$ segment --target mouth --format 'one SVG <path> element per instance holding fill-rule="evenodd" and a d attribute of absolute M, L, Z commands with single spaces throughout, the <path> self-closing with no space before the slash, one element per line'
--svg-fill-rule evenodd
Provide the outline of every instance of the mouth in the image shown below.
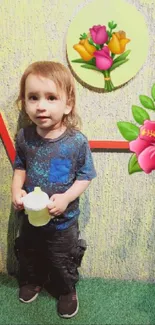
<path fill-rule="evenodd" d="M 37 116 L 37 119 L 44 120 L 45 119 L 49 119 L 51 117 L 45 116 Z"/>

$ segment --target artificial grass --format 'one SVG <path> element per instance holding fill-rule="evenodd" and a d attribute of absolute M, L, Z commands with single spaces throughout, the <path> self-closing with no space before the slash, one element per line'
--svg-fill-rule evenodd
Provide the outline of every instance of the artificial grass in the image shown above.
<path fill-rule="evenodd" d="M 58 316 L 56 310 L 56 300 L 43 290 L 34 302 L 27 304 L 21 303 L 18 299 L 18 288 L 17 281 L 13 278 L 9 276 L 1 274 L 0 277 L 0 325 L 22 325 L 26 324 L 31 325 L 55 325 L 62 324 L 95 325 L 93 324 L 102 325 L 155 325 L 155 284 L 132 281 L 106 280 L 99 278 L 81 279 L 77 287 L 80 306 L 78 314 L 71 319 L 63 319 Z"/>

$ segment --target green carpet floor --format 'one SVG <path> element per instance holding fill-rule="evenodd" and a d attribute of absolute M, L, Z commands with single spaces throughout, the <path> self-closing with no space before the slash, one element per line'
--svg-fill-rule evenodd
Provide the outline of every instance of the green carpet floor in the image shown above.
<path fill-rule="evenodd" d="M 0 325 L 22 325 L 26 324 L 31 325 L 55 325 L 62 324 L 95 325 L 93 324 L 104 325 L 155 325 L 155 284 L 151 284 L 133 281 L 107 280 L 98 278 L 88 279 L 81 279 L 77 287 L 80 305 L 79 312 L 75 317 L 69 320 L 63 319 L 58 316 L 56 310 L 56 300 L 49 295 L 46 291 L 42 291 L 38 297 L 34 302 L 27 304 L 22 303 L 18 301 L 18 287 L 15 279 L 6 275 L 0 275 Z"/>

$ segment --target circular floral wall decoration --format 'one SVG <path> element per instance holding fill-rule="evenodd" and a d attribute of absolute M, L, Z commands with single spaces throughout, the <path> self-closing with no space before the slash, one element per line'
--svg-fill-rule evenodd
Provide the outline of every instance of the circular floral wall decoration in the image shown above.
<path fill-rule="evenodd" d="M 67 38 L 67 56 L 70 67 L 74 74 L 82 84 L 94 90 L 109 92 L 123 85 L 135 76 L 144 63 L 147 55 L 149 41 L 147 28 L 142 14 L 132 5 L 122 0 L 96 0 L 85 7 L 79 12 L 70 25 Z"/>

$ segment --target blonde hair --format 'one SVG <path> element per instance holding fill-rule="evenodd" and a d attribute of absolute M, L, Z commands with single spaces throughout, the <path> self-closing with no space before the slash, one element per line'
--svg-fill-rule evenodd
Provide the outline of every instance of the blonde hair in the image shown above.
<path fill-rule="evenodd" d="M 39 62 L 35 62 L 28 66 L 28 67 L 23 74 L 21 78 L 20 85 L 20 90 L 19 95 L 17 99 L 17 104 L 21 103 L 21 108 L 25 113 L 25 86 L 26 80 L 29 74 L 39 75 L 40 76 L 51 79 L 56 85 L 58 90 L 59 92 L 59 90 L 65 93 L 67 100 L 67 105 L 71 106 L 72 107 L 71 111 L 68 115 L 64 115 L 62 123 L 68 128 L 71 129 L 80 129 L 81 127 L 81 120 L 79 116 L 76 111 L 76 95 L 74 79 L 69 69 L 60 63 L 51 61 L 37 61 Z"/>

